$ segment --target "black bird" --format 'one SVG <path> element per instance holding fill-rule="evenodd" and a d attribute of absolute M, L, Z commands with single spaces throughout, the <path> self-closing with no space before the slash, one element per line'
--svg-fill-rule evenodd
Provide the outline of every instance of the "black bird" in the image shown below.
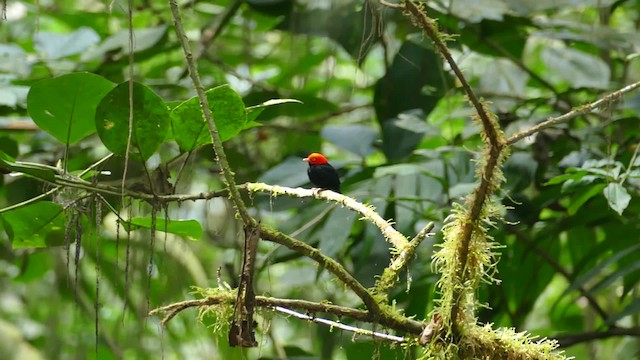
<path fill-rule="evenodd" d="M 339 176 L 335 168 L 330 165 L 326 157 L 319 153 L 312 153 L 307 157 L 302 160 L 309 163 L 309 167 L 307 171 L 308 176 L 312 184 L 317 187 L 323 189 L 331 190 L 338 193 L 341 193 L 340 188 L 340 181 Z"/>

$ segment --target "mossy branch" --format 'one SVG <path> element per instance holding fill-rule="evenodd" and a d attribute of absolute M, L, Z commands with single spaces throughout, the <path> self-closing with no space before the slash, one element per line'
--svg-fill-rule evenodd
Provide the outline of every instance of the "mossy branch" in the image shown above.
<path fill-rule="evenodd" d="M 363 218 L 370 222 L 379 228 L 384 237 L 398 250 L 405 249 L 409 242 L 408 239 L 394 228 L 391 222 L 384 220 L 375 210 L 371 205 L 365 205 L 350 197 L 332 191 L 313 189 L 295 188 L 291 188 L 261 183 L 246 183 L 248 192 L 270 192 L 272 196 L 285 195 L 300 197 L 312 197 L 316 199 L 328 200 L 336 202 L 361 214 Z"/>
<path fill-rule="evenodd" d="M 256 305 L 260 307 L 270 308 L 281 307 L 303 311 L 309 314 L 323 313 L 332 314 L 339 317 L 349 318 L 358 321 L 378 324 L 397 331 L 417 336 L 421 333 L 425 323 L 401 316 L 400 318 L 383 316 L 374 319 L 368 311 L 330 304 L 294 299 L 285 299 L 261 296 L 256 296 Z M 154 309 L 149 312 L 149 315 L 157 315 L 162 313 L 166 314 L 162 321 L 162 325 L 166 326 L 169 321 L 179 313 L 184 310 L 194 307 L 223 306 L 233 306 L 236 300 L 236 290 L 226 290 L 212 289 L 215 294 L 209 295 L 202 299 L 182 301 Z"/>
<path fill-rule="evenodd" d="M 579 116 L 594 112 L 601 107 L 621 98 L 625 94 L 640 88 L 640 82 L 636 82 L 606 95 L 594 102 L 577 107 L 562 115 L 555 117 L 551 117 L 541 123 L 526 130 L 517 133 L 513 135 L 506 140 L 507 145 L 511 145 L 519 140 L 537 133 L 545 129 L 573 119 Z"/>
<path fill-rule="evenodd" d="M 487 201 L 500 184 L 502 180 L 500 166 L 504 159 L 504 151 L 506 143 L 495 118 L 482 101 L 478 99 L 451 54 L 443 39 L 447 37 L 439 32 L 436 21 L 426 16 L 424 3 L 417 5 L 410 1 L 404 1 L 404 7 L 415 25 L 422 29 L 425 34 L 432 40 L 437 50 L 449 65 L 461 84 L 472 106 L 476 109 L 477 117 L 482 126 L 482 138 L 485 143 L 485 150 L 477 174 L 480 182 L 471 195 L 468 197 L 464 208 L 460 207 L 458 212 L 454 215 L 449 238 L 452 244 L 456 248 L 454 257 L 441 257 L 448 267 L 455 268 L 455 272 L 450 279 L 451 283 L 440 283 L 451 288 L 451 297 L 443 302 L 443 306 L 450 307 L 447 314 L 440 314 L 444 320 L 444 325 L 450 329 L 456 337 L 460 334 L 464 325 L 469 323 L 469 319 L 463 319 L 459 323 L 460 309 L 468 304 L 467 299 L 473 296 L 465 293 L 477 290 L 467 285 L 474 282 L 473 276 L 483 272 L 483 267 L 492 265 L 483 262 L 470 263 L 471 251 L 471 242 L 474 238 L 478 241 L 485 238 L 481 223 L 488 215 L 485 210 Z"/>
<path fill-rule="evenodd" d="M 402 249 L 395 255 L 390 264 L 383 272 L 376 282 L 374 289 L 374 293 L 381 296 L 388 296 L 389 291 L 395 286 L 398 281 L 399 275 L 406 267 L 415 254 L 422 241 L 428 237 L 429 233 L 434 228 L 434 223 L 430 222 Z"/>

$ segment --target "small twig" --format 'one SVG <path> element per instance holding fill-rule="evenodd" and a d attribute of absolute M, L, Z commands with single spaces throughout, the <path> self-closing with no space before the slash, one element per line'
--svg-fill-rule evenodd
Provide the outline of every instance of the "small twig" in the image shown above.
<path fill-rule="evenodd" d="M 1 214 L 8 211 L 14 210 L 38 201 L 51 195 L 60 190 L 60 187 L 56 187 L 48 191 L 33 198 L 23 201 L 19 203 L 8 206 L 0 209 L 0 214 Z"/>
<path fill-rule="evenodd" d="M 612 337 L 627 336 L 640 337 L 640 327 L 625 328 L 613 327 L 603 331 L 593 331 L 581 333 L 557 335 L 555 338 L 558 342 L 560 347 L 568 347 L 580 343 L 603 339 Z"/>
<path fill-rule="evenodd" d="M 429 233 L 434 227 L 434 223 L 430 222 L 412 239 L 404 249 L 401 249 L 399 253 L 394 257 L 389 266 L 385 269 L 380 277 L 376 282 L 375 290 L 376 294 L 381 294 L 388 295 L 388 292 L 391 290 L 392 286 L 396 284 L 399 274 L 403 271 L 415 254 L 422 241 L 427 237 Z"/>
<path fill-rule="evenodd" d="M 640 82 L 636 82 L 613 92 L 594 102 L 575 108 L 569 112 L 557 117 L 550 117 L 545 121 L 529 129 L 517 133 L 513 135 L 506 140 L 507 145 L 510 145 L 526 137 L 530 136 L 547 128 L 573 119 L 581 115 L 587 114 L 596 110 L 601 106 L 615 100 L 616 99 L 627 93 L 640 88 Z"/>
<path fill-rule="evenodd" d="M 362 335 L 402 343 L 406 341 L 403 337 L 377 332 L 371 330 L 359 328 L 323 318 L 314 317 L 297 312 L 280 306 L 277 306 L 272 309 L 293 316 L 297 318 L 331 326 L 331 327 L 356 333 Z"/>

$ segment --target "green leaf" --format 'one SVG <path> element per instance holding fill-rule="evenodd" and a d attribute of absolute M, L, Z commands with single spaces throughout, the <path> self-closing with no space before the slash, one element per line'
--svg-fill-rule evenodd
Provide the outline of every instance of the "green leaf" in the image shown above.
<path fill-rule="evenodd" d="M 246 108 L 247 116 L 247 123 L 249 124 L 253 122 L 265 109 L 267 107 L 282 104 L 290 103 L 294 103 L 303 104 L 303 102 L 299 100 L 293 99 L 272 99 L 264 102 L 258 105 L 252 106 Z M 258 124 L 253 126 L 259 126 L 258 122 L 254 124 Z"/>
<path fill-rule="evenodd" d="M 130 38 L 128 29 L 123 29 L 106 39 L 96 47 L 93 48 L 83 53 L 81 57 L 81 61 L 89 61 L 98 59 L 108 53 L 112 53 L 118 51 L 128 51 Z M 134 29 L 133 37 L 135 40 L 133 44 L 134 46 L 134 52 L 140 52 L 151 48 L 159 42 L 164 37 L 167 32 L 168 26 L 165 24 L 159 26 L 139 29 Z"/>
<path fill-rule="evenodd" d="M 589 290 L 587 291 L 592 294 L 607 288 L 617 282 L 621 278 L 640 269 L 640 261 L 636 261 L 629 265 L 624 266 L 619 269 L 611 274 L 607 275 L 604 279 L 601 280 Z"/>
<path fill-rule="evenodd" d="M 72 73 L 58 77 L 39 81 L 32 86 L 27 97 L 27 107 L 29 115 L 40 128 L 53 136 L 62 143 L 73 144 L 96 131 L 96 124 L 92 121 L 98 105 L 103 97 L 114 88 L 114 84 L 101 76 L 89 73 Z"/>
<path fill-rule="evenodd" d="M 45 201 L 40 201 L 5 213 L 1 215 L 8 235 L 14 249 L 21 248 L 42 248 L 52 246 L 64 245 L 65 218 L 62 206 L 56 203 Z"/>
<path fill-rule="evenodd" d="M 583 286 L 590 280 L 601 273 L 606 269 L 612 264 L 616 262 L 630 254 L 636 252 L 640 249 L 640 243 L 621 250 L 612 255 L 608 257 L 603 261 L 592 267 L 586 272 L 582 275 L 577 278 L 572 282 L 570 287 L 566 290 L 564 294 L 566 294 Z M 634 256 L 638 256 L 635 253 Z"/>
<path fill-rule="evenodd" d="M 1 151 L 0 152 L 0 169 L 11 170 L 9 171 L 20 172 L 45 181 L 54 182 L 56 174 L 60 174 L 57 168 L 51 166 L 34 163 L 22 162 L 18 162 L 8 155 Z"/>
<path fill-rule="evenodd" d="M 326 255 L 330 257 L 335 257 L 346 245 L 346 241 L 350 234 L 353 223 L 355 219 L 355 212 L 342 208 L 335 208 L 329 215 L 321 231 L 317 235 L 319 238 L 318 248 Z"/>
<path fill-rule="evenodd" d="M 570 215 L 574 215 L 586 202 L 594 196 L 598 194 L 605 186 L 605 184 L 598 183 L 585 189 L 580 189 L 571 199 L 570 205 L 567 211 Z"/>
<path fill-rule="evenodd" d="M 627 191 L 622 185 L 618 183 L 612 182 L 607 185 L 603 192 L 605 197 L 607 200 L 610 207 L 620 215 L 621 215 L 627 207 L 631 199 L 631 197 Z"/>
<path fill-rule="evenodd" d="M 568 171 L 572 169 L 567 169 L 567 173 L 556 176 L 552 178 L 544 184 L 547 185 L 545 186 L 560 184 L 565 182 L 569 180 L 579 181 L 583 177 L 588 174 L 588 171 L 584 170 L 583 170 L 571 172 Z"/>
<path fill-rule="evenodd" d="M 187 238 L 190 240 L 198 240 L 202 237 L 203 231 L 199 222 L 195 220 L 177 220 L 169 219 L 167 223 L 164 219 L 157 218 L 156 221 L 156 230 L 174 234 L 183 237 Z M 129 224 L 135 227 L 147 228 L 150 229 L 152 225 L 152 219 L 148 217 L 137 217 L 130 220 Z"/>
<path fill-rule="evenodd" d="M 243 130 L 247 124 L 247 116 L 245 110 L 244 104 L 240 96 L 227 85 L 223 85 L 206 91 L 206 95 L 217 129 L 222 141 L 229 140 Z M 211 143 L 211 139 L 206 122 L 204 121 L 199 101 L 197 97 L 193 97 L 179 105 L 171 111 L 171 118 L 173 131 L 175 139 L 178 144 L 183 151 L 190 151 L 203 145 Z"/>
<path fill-rule="evenodd" d="M 617 321 L 630 315 L 637 315 L 640 311 L 640 298 L 637 298 L 632 301 L 620 312 L 612 315 L 608 318 L 606 322 L 609 325 L 614 325 Z"/>
<path fill-rule="evenodd" d="M 375 84 L 374 105 L 377 118 L 381 124 L 403 112 L 415 109 L 421 109 L 426 116 L 434 109 L 438 101 L 443 95 L 449 77 L 445 77 L 441 59 L 433 49 L 418 41 L 409 40 L 404 42 L 384 77 Z"/>
<path fill-rule="evenodd" d="M 553 73 L 561 79 L 567 82 L 571 87 L 576 88 L 586 87 L 604 89 L 609 85 L 610 75 L 610 70 L 608 65 L 600 58 L 590 54 L 568 47 L 552 47 L 546 46 L 541 51 L 542 60 L 546 65 L 549 72 Z"/>
<path fill-rule="evenodd" d="M 165 138 L 169 129 L 170 118 L 168 110 L 163 100 L 150 89 L 142 84 L 134 82 L 133 87 L 133 127 L 131 137 L 131 149 L 137 151 L 144 160 L 148 159 L 158 148 Z M 102 141 L 106 147 L 116 155 L 125 156 L 127 149 L 127 143 L 129 136 L 129 109 L 130 105 L 129 82 L 122 82 L 105 96 L 98 106 L 95 115 L 95 125 Z"/>

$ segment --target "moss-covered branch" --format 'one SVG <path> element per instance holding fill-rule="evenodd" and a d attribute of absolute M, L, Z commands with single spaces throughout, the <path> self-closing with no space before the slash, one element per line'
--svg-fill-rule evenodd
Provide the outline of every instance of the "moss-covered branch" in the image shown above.
<path fill-rule="evenodd" d="M 378 324 L 390 329 L 417 336 L 421 333 L 425 324 L 421 322 L 403 316 L 397 317 L 387 317 L 385 316 L 375 319 L 371 316 L 370 312 L 352 308 L 325 303 L 321 303 L 303 300 L 274 298 L 275 297 L 256 296 L 256 305 L 260 307 L 273 308 L 278 306 L 303 311 L 309 314 L 322 313 L 332 314 L 339 317 L 349 318 L 358 321 Z M 194 307 L 217 306 L 233 306 L 236 299 L 236 290 L 231 290 L 208 289 L 203 291 L 213 293 L 201 299 L 184 301 L 171 304 L 151 310 L 149 315 L 157 315 L 162 313 L 166 314 L 161 323 L 165 325 L 181 311 Z"/>
<path fill-rule="evenodd" d="M 382 274 L 378 279 L 374 288 L 374 292 L 378 295 L 386 297 L 391 289 L 395 286 L 398 281 L 399 275 L 406 267 L 410 261 L 415 255 L 418 248 L 424 239 L 425 240 L 434 226 L 434 222 L 430 222 L 402 249 L 394 256 L 389 266 L 385 268 Z"/>
<path fill-rule="evenodd" d="M 407 238 L 395 229 L 391 222 L 384 220 L 375 210 L 371 205 L 365 205 L 350 197 L 330 191 L 322 191 L 300 188 L 291 188 L 261 183 L 246 183 L 248 192 L 268 192 L 273 196 L 284 195 L 300 197 L 312 197 L 316 199 L 328 200 L 336 202 L 361 214 L 363 218 L 378 227 L 386 239 L 397 249 L 403 249 L 407 246 L 408 242 Z"/>

